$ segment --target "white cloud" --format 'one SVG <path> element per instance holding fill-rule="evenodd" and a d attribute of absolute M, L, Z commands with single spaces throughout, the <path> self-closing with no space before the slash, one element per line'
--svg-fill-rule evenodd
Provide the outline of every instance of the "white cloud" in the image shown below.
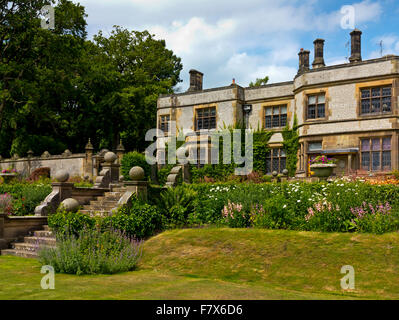
<path fill-rule="evenodd" d="M 310 32 L 319 34 L 339 30 L 341 17 L 339 5 L 334 11 L 324 12 L 320 9 L 321 0 L 248 0 L 244 3 L 240 1 L 219 0 L 78 0 L 82 5 L 86 6 L 88 14 L 89 34 L 93 35 L 99 30 L 111 31 L 113 25 L 119 25 L 129 29 L 140 30 L 147 29 L 158 37 L 166 40 L 167 46 L 182 58 L 184 69 L 181 75 L 185 83 L 180 85 L 184 91 L 188 86 L 188 70 L 194 68 L 204 72 L 204 88 L 227 85 L 231 83 L 231 79 L 235 77 L 240 85 L 246 86 L 251 81 L 269 74 L 270 82 L 292 80 L 297 70 L 298 58 L 297 53 L 302 46 L 300 37 Z M 358 24 L 374 21 L 381 15 L 382 9 L 378 1 L 366 0 L 354 4 Z M 329 61 L 343 61 L 340 57 Z"/>

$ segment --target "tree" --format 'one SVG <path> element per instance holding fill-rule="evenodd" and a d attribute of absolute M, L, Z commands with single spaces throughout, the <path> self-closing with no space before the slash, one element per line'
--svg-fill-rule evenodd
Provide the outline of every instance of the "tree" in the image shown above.
<path fill-rule="evenodd" d="M 256 83 L 252 82 L 249 85 L 249 87 L 256 87 L 260 86 L 265 85 L 268 83 L 269 79 L 269 77 L 267 76 L 264 78 L 257 78 L 255 82 Z"/>
<path fill-rule="evenodd" d="M 182 69 L 181 59 L 175 56 L 172 51 L 167 49 L 164 40 L 157 40 L 147 31 L 130 31 L 114 25 L 114 29 L 108 38 L 103 36 L 102 31 L 94 36 L 94 45 L 90 49 L 89 58 L 92 62 L 85 83 L 93 101 L 93 110 L 97 125 L 97 141 L 100 146 L 115 148 L 122 137 L 125 145 L 130 150 L 134 149 L 141 150 L 145 148 L 145 134 L 147 130 L 153 128 L 156 122 L 157 102 L 159 94 L 169 94 L 173 92 L 173 87 L 181 81 L 179 76 Z"/>

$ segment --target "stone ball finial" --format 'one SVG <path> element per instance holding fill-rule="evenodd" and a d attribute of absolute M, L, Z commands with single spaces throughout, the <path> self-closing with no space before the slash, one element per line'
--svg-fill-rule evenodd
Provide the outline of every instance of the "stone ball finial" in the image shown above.
<path fill-rule="evenodd" d="M 56 173 L 55 177 L 58 182 L 66 182 L 69 178 L 69 173 L 65 170 L 60 170 Z"/>
<path fill-rule="evenodd" d="M 70 212 L 76 212 L 79 208 L 79 203 L 76 199 L 70 198 L 66 198 L 68 199 L 63 200 L 60 205 L 59 207 L 61 208 L 62 207 L 65 211 Z"/>
<path fill-rule="evenodd" d="M 139 181 L 144 179 L 145 175 L 144 169 L 138 166 L 134 166 L 136 167 L 131 168 L 129 172 L 129 176 L 131 180 L 135 181 Z"/>
<path fill-rule="evenodd" d="M 117 158 L 117 155 L 115 153 L 111 152 L 106 152 L 104 156 L 104 160 L 109 163 L 113 163 Z"/>
<path fill-rule="evenodd" d="M 284 176 L 287 176 L 289 172 L 288 171 L 287 169 L 284 169 L 282 172 Z"/>
<path fill-rule="evenodd" d="M 277 177 L 278 176 L 278 172 L 277 171 L 273 171 L 272 174 L 273 177 Z"/>

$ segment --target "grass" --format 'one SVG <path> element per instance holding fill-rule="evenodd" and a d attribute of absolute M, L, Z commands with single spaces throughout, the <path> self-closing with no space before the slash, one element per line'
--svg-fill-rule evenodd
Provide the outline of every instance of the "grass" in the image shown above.
<path fill-rule="evenodd" d="M 35 260 L 4 256 L 0 256 L 0 299 L 399 299 L 399 233 L 381 235 L 324 233 L 287 231 L 274 231 L 254 229 L 228 229 L 205 228 L 167 231 L 145 242 L 143 257 L 137 271 L 116 275 L 78 276 L 57 274 L 55 280 L 56 290 L 41 290 L 40 285 L 41 276 L 39 263 Z M 343 291 L 340 286 L 340 280 L 344 275 L 340 273 L 342 265 L 351 265 L 355 268 L 356 289 L 351 291 Z"/>

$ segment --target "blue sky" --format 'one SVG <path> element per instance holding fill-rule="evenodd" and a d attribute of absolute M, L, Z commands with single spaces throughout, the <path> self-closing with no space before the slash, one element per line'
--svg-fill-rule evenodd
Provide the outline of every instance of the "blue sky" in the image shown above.
<path fill-rule="evenodd" d="M 229 85 L 234 77 L 241 86 L 247 86 L 251 80 L 269 75 L 271 83 L 291 80 L 297 71 L 299 49 L 303 48 L 311 51 L 310 64 L 313 60 L 313 41 L 317 38 L 325 38 L 325 60 L 327 65 L 345 63 L 349 50 L 344 46 L 350 39 L 350 31 L 341 27 L 342 14 L 341 7 L 345 5 L 352 5 L 355 13 L 355 26 L 363 31 L 362 54 L 364 59 L 381 57 L 379 42 L 383 40 L 383 54 L 399 54 L 399 0 L 365 0 L 356 2 L 327 0 L 248 0 L 244 1 L 227 0 L 75 0 L 86 7 L 89 37 L 101 30 L 107 35 L 115 24 L 133 30 L 148 30 L 160 39 L 165 39 L 168 48 L 173 50 L 182 60 L 184 68 L 181 75 L 184 82 L 177 86 L 184 92 L 188 87 L 188 71 L 193 68 L 204 72 L 204 88 L 208 88 Z"/>

